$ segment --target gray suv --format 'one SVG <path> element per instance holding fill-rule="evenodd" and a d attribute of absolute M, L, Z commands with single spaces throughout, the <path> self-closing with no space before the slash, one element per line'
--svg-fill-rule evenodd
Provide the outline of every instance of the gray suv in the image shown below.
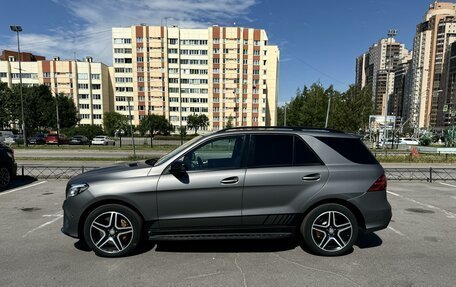
<path fill-rule="evenodd" d="M 124 256 L 132 253 L 144 238 L 155 241 L 174 240 L 231 239 L 275 239 L 295 236 L 302 239 L 310 251 L 316 254 L 330 256 L 340 255 L 349 251 L 357 239 L 358 231 L 370 232 L 386 228 L 391 218 L 391 208 L 386 196 L 387 181 L 382 167 L 359 138 L 335 130 L 279 127 L 245 128 L 225 129 L 206 136 L 200 136 L 184 144 L 160 159 L 121 165 L 94 170 L 75 177 L 68 182 L 64 204 L 64 221 L 62 231 L 69 236 L 84 239 L 97 255 L 111 257 Z"/>

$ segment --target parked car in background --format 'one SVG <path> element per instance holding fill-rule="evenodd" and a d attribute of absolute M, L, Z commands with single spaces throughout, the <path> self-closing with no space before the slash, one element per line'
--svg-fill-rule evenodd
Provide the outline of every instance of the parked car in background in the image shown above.
<path fill-rule="evenodd" d="M 45 137 L 46 144 L 68 144 L 68 139 L 65 135 L 61 134 L 57 135 L 58 134 L 50 134 Z"/>
<path fill-rule="evenodd" d="M 0 131 L 0 143 L 3 143 L 7 137 L 13 137 L 14 135 L 12 131 Z"/>
<path fill-rule="evenodd" d="M 91 142 L 90 141 L 86 136 L 79 135 L 75 135 L 69 140 L 69 144 L 72 145 L 87 145 Z"/>
<path fill-rule="evenodd" d="M 92 139 L 92 145 L 110 145 L 114 146 L 115 145 L 115 141 L 109 137 L 107 136 L 99 135 Z"/>
<path fill-rule="evenodd" d="M 9 136 L 5 137 L 5 138 L 3 143 L 9 145 L 16 143 L 15 137 L 13 136 Z"/>
<path fill-rule="evenodd" d="M 46 143 L 46 139 L 44 134 L 37 134 L 33 137 L 30 137 L 28 140 L 28 144 L 37 145 L 42 145 Z"/>
<path fill-rule="evenodd" d="M 8 186 L 13 178 L 16 176 L 17 169 L 17 165 L 15 161 L 14 154 L 14 150 L 11 148 L 7 146 L 0 143 L 0 190 Z"/>
<path fill-rule="evenodd" d="M 416 145 L 420 144 L 418 143 L 420 142 L 416 139 L 410 138 L 400 138 L 399 140 L 399 144 Z"/>

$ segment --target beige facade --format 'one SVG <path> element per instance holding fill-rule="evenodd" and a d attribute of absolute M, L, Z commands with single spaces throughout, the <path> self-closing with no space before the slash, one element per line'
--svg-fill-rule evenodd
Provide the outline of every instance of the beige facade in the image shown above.
<path fill-rule="evenodd" d="M 356 59 L 356 84 L 362 88 L 368 85 L 372 88 L 372 95 L 375 109 L 377 114 L 385 115 L 385 110 L 387 98 L 393 93 L 394 81 L 394 71 L 403 59 L 411 56 L 410 52 L 406 49 L 404 44 L 396 42 L 394 38 L 384 38 L 373 44 L 369 49 L 367 53 L 364 53 Z"/>
<path fill-rule="evenodd" d="M 233 126 L 255 126 L 276 125 L 279 51 L 277 47 L 269 45 L 265 30 L 234 27 L 210 27 L 206 29 L 186 29 L 175 27 L 149 26 L 134 26 L 126 28 L 113 28 L 113 60 L 114 110 L 125 115 L 131 110 L 134 124 L 138 125 L 145 115 L 152 114 L 164 115 L 175 128 L 186 126 L 188 116 L 194 114 L 206 114 L 209 119 L 209 125 L 206 130 L 212 131 L 225 128 L 230 120 Z"/>
<path fill-rule="evenodd" d="M 73 98 L 79 115 L 81 125 L 89 124 L 102 125 L 103 119 L 103 113 L 112 110 L 112 87 L 109 77 L 108 67 L 101 63 L 92 62 L 92 58 L 86 58 L 86 61 L 61 60 L 57 57 L 52 60 L 48 60 L 28 62 L 21 62 L 22 70 L 22 81 L 24 86 L 30 86 L 43 84 L 49 86 L 53 94 L 62 94 Z M 0 61 L 0 81 L 8 83 L 10 87 L 15 84 L 19 84 L 19 63 L 15 61 Z"/>
<path fill-rule="evenodd" d="M 442 96 L 441 80 L 445 64 L 445 54 L 452 43 L 456 41 L 456 3 L 434 2 L 424 16 L 422 22 L 417 25 L 416 33 L 414 39 L 414 45 L 412 69 L 412 86 L 410 110 L 412 122 L 416 128 L 428 128 L 436 125 L 439 105 L 439 100 Z"/>

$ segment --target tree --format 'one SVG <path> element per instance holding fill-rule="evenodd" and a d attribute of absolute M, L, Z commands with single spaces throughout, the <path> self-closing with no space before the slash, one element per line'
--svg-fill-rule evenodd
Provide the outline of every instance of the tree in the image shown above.
<path fill-rule="evenodd" d="M 187 119 L 187 125 L 189 129 L 194 129 L 195 133 L 196 135 L 198 130 L 198 129 L 206 127 L 209 125 L 209 121 L 208 117 L 204 114 L 200 114 L 199 116 L 195 114 L 191 115 L 189 115 Z"/>
<path fill-rule="evenodd" d="M 335 92 L 331 86 L 325 90 L 321 84 L 315 83 L 310 88 L 304 87 L 303 91 L 297 90 L 297 96 L 292 99 L 288 105 L 287 112 L 287 126 L 300 126 L 320 128 L 324 127 L 326 118 L 326 112 L 329 96 L 334 96 Z"/>
<path fill-rule="evenodd" d="M 373 115 L 374 108 L 370 89 L 366 88 L 361 89 L 355 85 L 351 85 L 347 91 L 334 97 L 334 101 L 332 101 L 332 107 L 330 112 L 329 127 L 350 132 L 357 132 L 361 130 L 365 131 L 368 127 L 369 115 Z"/>
<path fill-rule="evenodd" d="M 300 126 L 322 128 L 325 126 L 328 104 L 328 100 L 331 99 L 329 115 L 328 127 L 350 132 L 359 132 L 357 131 L 367 129 L 369 116 L 373 113 L 373 104 L 370 89 L 366 88 L 361 89 L 355 86 L 350 86 L 346 92 L 342 93 L 338 92 L 331 86 L 325 89 L 321 84 L 315 83 L 309 88 L 305 86 L 302 91 L 298 89 L 294 98 L 293 97 L 287 106 L 287 126 Z M 284 107 L 278 108 L 278 124 L 283 125 Z"/>
<path fill-rule="evenodd" d="M 148 131 L 151 139 L 150 146 L 153 147 L 153 137 L 158 134 L 168 134 L 173 130 L 172 126 L 164 116 L 161 116 L 153 114 L 152 115 L 148 115 L 144 117 L 141 121 L 139 128 L 141 133 L 144 134 Z"/>
<path fill-rule="evenodd" d="M 105 112 L 104 115 L 103 119 L 103 123 L 104 131 L 109 135 L 114 135 L 115 132 L 121 130 L 126 130 L 129 126 L 129 122 L 127 116 L 121 114 L 116 112 Z"/>
<path fill-rule="evenodd" d="M 10 104 L 12 96 L 12 92 L 11 90 L 6 83 L 0 82 L 0 104 L 1 102 L 0 109 L 0 127 L 2 130 L 10 128 L 10 124 L 12 120 L 11 109 L 10 111 L 11 106 Z"/>
<path fill-rule="evenodd" d="M 34 132 L 49 129 L 53 129 L 57 128 L 56 102 L 59 108 L 59 121 L 62 128 L 74 126 L 78 121 L 76 114 L 76 108 L 72 98 L 65 97 L 64 95 L 53 96 L 48 86 L 42 85 L 30 87 L 23 86 L 23 99 L 24 117 L 27 134 L 31 135 Z M 22 124 L 21 99 L 19 85 L 14 85 L 10 90 L 5 83 L 0 83 L 0 101 L 2 104 L 0 107 L 0 125 L 9 127 L 12 123 L 17 123 L 20 128 Z"/>
<path fill-rule="evenodd" d="M 72 97 L 68 97 L 62 94 L 60 94 L 56 96 L 56 100 L 58 104 L 59 119 L 60 127 L 63 128 L 67 128 L 75 126 L 79 121 L 77 114 L 76 105 L 75 107 L 74 101 Z"/>
<path fill-rule="evenodd" d="M 227 122 L 226 127 L 227 128 L 232 128 L 233 126 L 233 122 L 232 124 L 233 120 L 233 117 L 230 115 Z"/>

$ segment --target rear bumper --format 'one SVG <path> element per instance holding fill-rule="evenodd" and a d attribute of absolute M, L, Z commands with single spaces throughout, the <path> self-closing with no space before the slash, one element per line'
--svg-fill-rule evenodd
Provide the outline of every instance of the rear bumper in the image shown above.
<path fill-rule="evenodd" d="M 355 205 L 360 211 L 363 217 L 364 221 L 364 226 L 360 226 L 367 232 L 371 232 L 387 228 L 388 225 L 392 217 L 392 213 L 391 206 L 387 200 L 386 191 L 381 191 L 379 192 L 367 192 L 360 196 L 355 198 L 350 199 L 349 202 Z"/>

